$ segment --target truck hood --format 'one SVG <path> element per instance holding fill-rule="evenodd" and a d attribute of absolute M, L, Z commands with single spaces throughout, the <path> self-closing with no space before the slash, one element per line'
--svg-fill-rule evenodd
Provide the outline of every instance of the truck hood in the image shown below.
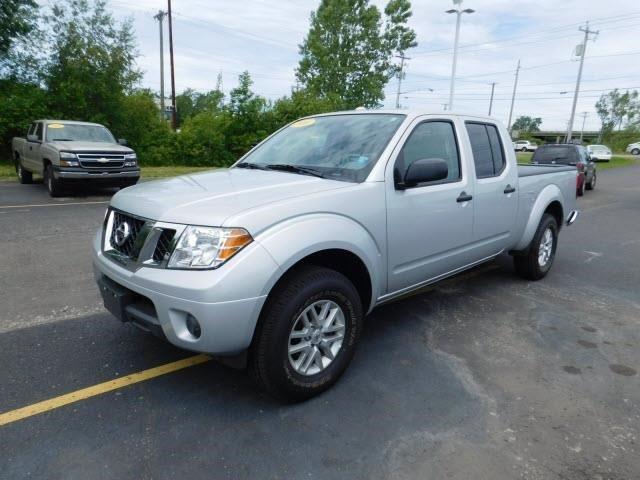
<path fill-rule="evenodd" d="M 116 143 L 98 142 L 76 141 L 59 141 L 57 142 L 50 142 L 49 145 L 59 151 L 75 151 L 90 152 L 113 153 L 130 153 L 134 151 L 130 148 Z"/>
<path fill-rule="evenodd" d="M 284 172 L 266 171 L 242 169 L 224 169 L 208 172 L 181 176 L 163 180 L 145 182 L 125 189 L 119 192 L 112 198 L 111 205 L 120 210 L 153 220 L 175 223 L 215 226 L 225 226 L 225 220 L 231 216 L 247 210 L 283 200 L 346 187 L 354 185 L 350 183 Z"/>

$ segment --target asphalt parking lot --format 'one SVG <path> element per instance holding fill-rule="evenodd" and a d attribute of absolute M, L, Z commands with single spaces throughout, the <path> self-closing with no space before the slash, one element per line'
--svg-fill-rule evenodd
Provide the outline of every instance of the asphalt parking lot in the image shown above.
<path fill-rule="evenodd" d="M 507 256 L 406 299 L 381 307 L 368 317 L 360 349 L 342 380 L 328 393 L 300 405 L 283 405 L 258 392 L 244 374 L 211 360 L 84 399 L 0 425 L 0 478 L 83 479 L 242 478 L 395 479 L 630 479 L 640 477 L 638 441 L 640 414 L 640 166 L 599 172 L 597 189 L 579 200 L 580 217 L 574 226 L 562 230 L 555 264 L 547 279 L 534 283 L 517 279 Z M 90 241 L 102 219 L 110 192 L 52 200 L 41 185 L 22 186 L 12 182 L 0 183 L 0 414 L 193 356 L 113 318 L 103 310 L 91 272 Z"/>

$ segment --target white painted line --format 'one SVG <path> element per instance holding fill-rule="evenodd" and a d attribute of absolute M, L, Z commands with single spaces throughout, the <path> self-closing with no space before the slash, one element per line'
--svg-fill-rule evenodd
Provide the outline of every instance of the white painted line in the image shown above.
<path fill-rule="evenodd" d="M 0 205 L 0 209 L 28 208 L 45 207 L 71 206 L 76 205 L 104 204 L 110 203 L 109 201 L 93 201 L 89 202 L 75 202 L 52 204 L 40 204 L 18 205 L 6 205 L 4 206 Z"/>

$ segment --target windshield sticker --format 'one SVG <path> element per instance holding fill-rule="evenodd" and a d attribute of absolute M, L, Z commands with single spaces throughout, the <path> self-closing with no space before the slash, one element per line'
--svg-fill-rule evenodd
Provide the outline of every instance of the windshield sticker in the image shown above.
<path fill-rule="evenodd" d="M 53 129 L 61 129 L 65 128 L 63 124 L 58 123 L 54 123 L 52 124 L 48 124 L 48 128 Z"/>
<path fill-rule="evenodd" d="M 290 125 L 294 128 L 301 128 L 310 126 L 314 124 L 315 124 L 316 120 L 313 118 L 311 118 L 307 119 L 300 120 Z"/>

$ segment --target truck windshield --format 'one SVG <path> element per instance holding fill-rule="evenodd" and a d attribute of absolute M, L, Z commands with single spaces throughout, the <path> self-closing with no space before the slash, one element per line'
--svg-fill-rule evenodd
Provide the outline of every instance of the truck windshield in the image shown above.
<path fill-rule="evenodd" d="M 296 121 L 280 131 L 246 156 L 235 168 L 252 168 L 284 171 L 301 174 L 319 176 L 330 179 L 359 183 L 365 180 L 386 146 L 406 116 L 404 114 L 352 114 L 336 115 L 308 118 Z"/>
<path fill-rule="evenodd" d="M 575 153 L 575 148 L 568 146 L 545 146 L 537 148 L 532 158 L 532 163 L 545 164 L 575 164 L 577 160 Z"/>
<path fill-rule="evenodd" d="M 46 140 L 50 142 L 57 141 L 82 141 L 93 142 L 116 143 L 115 139 L 111 133 L 105 127 L 97 125 L 74 124 L 66 123 L 51 123 L 47 125 Z"/>

